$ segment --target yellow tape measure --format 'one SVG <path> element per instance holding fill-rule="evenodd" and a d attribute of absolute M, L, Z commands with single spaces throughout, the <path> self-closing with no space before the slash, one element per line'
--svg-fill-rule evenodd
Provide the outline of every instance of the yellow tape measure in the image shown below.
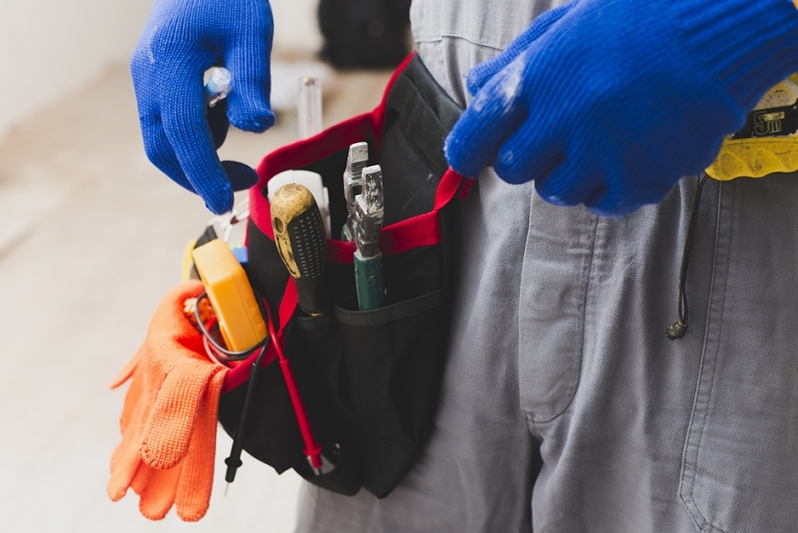
<path fill-rule="evenodd" d="M 706 173 L 714 179 L 725 181 L 741 177 L 759 178 L 777 172 L 792 172 L 798 170 L 798 74 L 794 74 L 769 90 L 746 119 L 746 123 L 741 130 L 726 138 L 716 159 L 711 166 L 706 169 Z"/>

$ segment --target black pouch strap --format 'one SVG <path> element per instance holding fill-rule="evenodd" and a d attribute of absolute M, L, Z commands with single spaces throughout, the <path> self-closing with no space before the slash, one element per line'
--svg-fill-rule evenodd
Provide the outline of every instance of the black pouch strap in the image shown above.
<path fill-rule="evenodd" d="M 387 108 L 396 112 L 395 116 L 399 126 L 417 154 L 439 178 L 449 169 L 443 151 L 445 138 L 463 111 L 455 101 L 451 99 L 435 80 L 424 65 L 417 54 L 396 79 L 387 98 Z M 392 124 L 386 123 L 386 129 Z"/>

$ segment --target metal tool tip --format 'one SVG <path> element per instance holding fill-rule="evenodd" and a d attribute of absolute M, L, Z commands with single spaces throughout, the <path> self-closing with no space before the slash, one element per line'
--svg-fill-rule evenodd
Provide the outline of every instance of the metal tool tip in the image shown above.
<path fill-rule="evenodd" d="M 368 143 L 364 142 L 358 142 L 350 145 L 349 150 L 348 159 L 350 163 L 366 163 L 368 160 Z"/>
<path fill-rule="evenodd" d="M 362 172 L 364 179 L 368 179 L 370 177 L 381 179 L 382 174 L 380 165 L 373 165 L 364 168 Z"/>

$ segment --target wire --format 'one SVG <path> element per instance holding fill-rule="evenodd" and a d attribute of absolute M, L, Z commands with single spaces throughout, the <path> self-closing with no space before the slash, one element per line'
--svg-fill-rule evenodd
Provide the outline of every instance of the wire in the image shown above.
<path fill-rule="evenodd" d="M 266 351 L 266 346 L 264 346 L 252 364 L 247 384 L 247 388 L 239 422 L 234 431 L 233 441 L 229 457 L 225 459 L 227 467 L 225 478 L 228 485 L 234 481 L 237 469 L 242 466 L 241 455 L 243 448 L 249 420 L 252 403 L 257 385 L 259 373 L 261 369 L 262 360 Z"/>
<path fill-rule="evenodd" d="M 688 320 L 689 312 L 686 287 L 689 262 L 692 252 L 697 226 L 698 214 L 700 206 L 702 190 L 709 177 L 704 171 L 698 178 L 696 183 L 695 194 L 692 203 L 687 233 L 682 253 L 682 259 L 678 283 L 678 293 L 677 308 L 678 318 L 676 322 L 666 329 L 665 334 L 670 340 L 677 340 L 684 337 L 688 328 Z"/>
<path fill-rule="evenodd" d="M 256 351 L 260 348 L 265 346 L 270 339 L 269 335 L 247 350 L 241 351 L 230 351 L 220 345 L 206 327 L 201 318 L 199 309 L 199 305 L 202 300 L 208 297 L 207 293 L 202 293 L 197 299 L 195 311 L 198 326 L 205 339 L 215 353 L 209 356 L 223 364 L 243 361 L 247 359 Z M 256 298 L 262 315 L 264 315 L 263 305 L 259 298 Z"/>

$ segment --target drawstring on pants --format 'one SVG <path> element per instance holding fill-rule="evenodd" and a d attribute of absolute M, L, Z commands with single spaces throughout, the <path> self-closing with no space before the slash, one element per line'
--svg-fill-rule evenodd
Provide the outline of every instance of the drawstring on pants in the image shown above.
<path fill-rule="evenodd" d="M 689 311 L 686 290 L 686 283 L 689 261 L 692 251 L 696 228 L 702 190 L 709 176 L 704 172 L 697 179 L 695 194 L 692 203 L 687 235 L 685 241 L 682 254 L 682 259 L 678 283 L 678 301 L 677 306 L 678 320 L 665 330 L 665 335 L 671 340 L 675 340 L 683 338 L 687 331 L 688 327 L 688 317 Z"/>

